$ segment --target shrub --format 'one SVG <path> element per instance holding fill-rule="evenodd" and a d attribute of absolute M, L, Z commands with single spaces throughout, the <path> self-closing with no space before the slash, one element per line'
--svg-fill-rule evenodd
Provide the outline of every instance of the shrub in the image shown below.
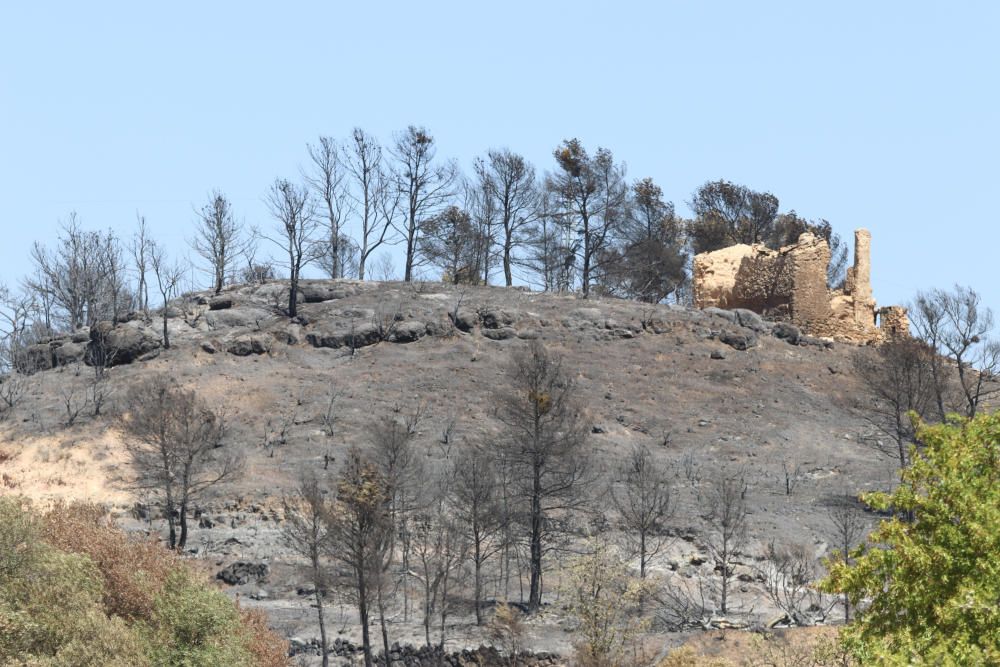
<path fill-rule="evenodd" d="M 114 527 L 99 506 L 58 504 L 42 515 L 20 498 L 0 498 L 0 664 L 78 667 L 232 666 L 279 667 L 287 664 L 287 644 L 269 630 L 260 614 L 245 612 L 170 551 L 152 542 L 133 539 Z"/>

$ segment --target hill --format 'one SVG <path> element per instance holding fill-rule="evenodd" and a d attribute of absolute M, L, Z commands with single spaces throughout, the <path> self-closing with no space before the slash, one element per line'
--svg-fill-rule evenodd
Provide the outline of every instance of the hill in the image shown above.
<path fill-rule="evenodd" d="M 137 381 L 162 371 L 224 412 L 229 426 L 224 445 L 246 452 L 245 474 L 199 505 L 188 551 L 216 571 L 238 562 L 267 563 L 267 576 L 232 577 L 246 604 L 263 608 L 279 630 L 306 643 L 316 632 L 300 564 L 280 539 L 281 499 L 293 491 L 303 470 L 335 472 L 351 444 L 368 447 L 370 424 L 379 416 L 420 412 L 417 446 L 431 468 L 475 441 L 489 441 L 501 428 L 494 414 L 497 392 L 504 389 L 512 351 L 536 339 L 561 357 L 585 409 L 588 447 L 609 480 L 589 489 L 593 505 L 611 511 L 607 487 L 632 447 L 645 444 L 670 471 L 676 508 L 670 520 L 671 544 L 651 565 L 668 580 L 688 587 L 715 577 L 706 542 L 710 482 L 724 471 L 746 480 L 751 540 L 737 565 L 734 607 L 762 621 L 775 615 L 757 568 L 770 543 L 804 545 L 818 557 L 828 552 L 834 536 L 828 512 L 849 494 L 892 486 L 894 466 L 864 442 L 871 429 L 855 406 L 864 398 L 851 361 L 858 347 L 806 337 L 789 324 L 767 322 L 748 311 L 703 310 L 490 287 L 458 287 L 434 283 L 303 281 L 299 317 L 291 321 L 280 313 L 287 282 L 227 288 L 221 295 L 187 294 L 168 308 L 169 350 L 160 346 L 158 315 L 47 342 L 30 350 L 39 371 L 24 379 L 19 401 L 1 425 L 0 476 L 7 492 L 40 498 L 78 498 L 107 503 L 130 530 L 162 531 L 162 521 L 128 482 L 133 476 L 114 415 Z M 530 648 L 568 653 L 571 639 L 556 603 L 531 622 Z M 97 344 L 110 355 L 100 416 L 94 416 L 93 368 L 84 361 Z M 393 638 L 421 643 L 420 615 L 412 609 L 392 615 Z M 453 615 L 453 644 L 473 646 L 483 640 L 466 607 Z M 332 615 L 343 636 L 357 641 L 355 614 L 345 599 Z M 617 534 L 613 511 L 607 523 L 594 523 L 586 530 Z M 518 589 L 499 592 L 492 586 L 489 597 L 517 599 Z"/>

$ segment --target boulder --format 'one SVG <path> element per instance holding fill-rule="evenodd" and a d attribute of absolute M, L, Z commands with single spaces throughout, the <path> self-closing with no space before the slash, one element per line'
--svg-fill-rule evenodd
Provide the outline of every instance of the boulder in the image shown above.
<path fill-rule="evenodd" d="M 226 350 L 231 354 L 238 356 L 261 355 L 270 351 L 270 344 L 267 338 L 260 336 L 240 336 L 229 343 Z"/>
<path fill-rule="evenodd" d="M 342 286 L 336 284 L 322 283 L 300 283 L 298 290 L 298 301 L 306 303 L 317 303 L 344 298 L 349 295 L 348 291 Z"/>
<path fill-rule="evenodd" d="M 759 333 L 764 333 L 769 331 L 771 327 L 759 314 L 751 310 L 742 308 L 731 310 L 735 315 L 739 325 Z"/>
<path fill-rule="evenodd" d="M 743 333 L 739 333 L 732 331 L 726 330 L 719 333 L 719 341 L 737 350 L 744 351 L 757 345 L 757 336 L 751 332 Z"/>
<path fill-rule="evenodd" d="M 417 341 L 427 333 L 427 326 L 424 322 L 415 320 L 409 320 L 398 324 L 390 335 L 389 340 L 396 343 L 408 343 Z"/>
<path fill-rule="evenodd" d="M 54 345 L 52 351 L 54 364 L 57 366 L 64 366 L 79 362 L 84 360 L 87 350 L 87 345 L 80 343 L 63 341 L 61 344 Z"/>
<path fill-rule="evenodd" d="M 228 566 L 217 573 L 216 578 L 230 585 L 243 585 L 252 581 L 259 581 L 266 578 L 269 573 L 269 566 L 265 563 L 256 563 L 241 561 L 237 561 Z"/>
<path fill-rule="evenodd" d="M 208 305 L 210 311 L 217 311 L 231 308 L 233 305 L 233 300 L 231 296 L 218 296 L 209 300 Z"/>
<path fill-rule="evenodd" d="M 801 335 L 799 328 L 792 324 L 785 322 L 778 322 L 772 326 L 772 335 L 777 338 L 785 341 L 793 345 L 797 345 L 800 341 Z"/>
<path fill-rule="evenodd" d="M 381 341 L 381 337 L 377 328 L 372 323 L 363 323 L 354 327 L 325 331 L 314 331 L 307 334 L 306 339 L 313 347 L 332 348 L 350 347 L 357 348 L 375 344 Z"/>
<path fill-rule="evenodd" d="M 474 311 L 460 309 L 456 312 L 448 314 L 455 327 L 461 331 L 465 332 L 469 332 L 479 324 L 479 315 Z"/>
<path fill-rule="evenodd" d="M 234 307 L 234 308 L 216 311 L 209 311 L 205 316 L 205 320 L 212 329 L 223 328 L 257 327 L 266 322 L 274 319 L 274 315 L 269 311 L 262 308 L 242 307 Z"/>
<path fill-rule="evenodd" d="M 514 314 L 502 310 L 492 309 L 483 313 L 482 318 L 482 324 L 485 329 L 499 329 L 505 326 L 509 326 L 514 323 L 516 318 Z"/>
<path fill-rule="evenodd" d="M 127 364 L 146 358 L 161 347 L 161 341 L 153 331 L 128 325 L 116 326 L 110 322 L 102 321 L 91 327 L 90 338 L 85 361 L 92 366 L 96 360 L 107 366 Z"/>

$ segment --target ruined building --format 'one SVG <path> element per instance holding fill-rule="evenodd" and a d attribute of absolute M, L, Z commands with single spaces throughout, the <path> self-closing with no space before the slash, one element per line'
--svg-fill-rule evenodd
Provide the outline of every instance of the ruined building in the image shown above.
<path fill-rule="evenodd" d="M 863 344 L 875 343 L 899 335 L 908 335 L 908 322 L 905 309 L 898 306 L 877 309 L 870 283 L 870 234 L 866 229 L 855 230 L 854 265 L 848 269 L 844 288 L 831 290 L 827 286 L 827 270 L 830 260 L 830 249 L 825 239 L 809 233 L 803 233 L 795 244 L 775 250 L 761 244 L 749 245 L 742 244 L 694 256 L 694 298 L 696 307 L 747 308 L 774 319 L 793 322 L 810 335 Z"/>

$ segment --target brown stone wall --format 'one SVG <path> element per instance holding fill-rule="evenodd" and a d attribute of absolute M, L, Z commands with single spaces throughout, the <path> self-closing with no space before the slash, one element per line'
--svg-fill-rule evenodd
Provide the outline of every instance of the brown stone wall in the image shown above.
<path fill-rule="evenodd" d="M 812 335 L 862 344 L 878 342 L 899 332 L 909 332 L 905 309 L 894 307 L 881 309 L 881 326 L 876 328 L 876 303 L 872 297 L 870 255 L 871 234 L 866 230 L 860 229 L 855 231 L 855 253 L 853 266 L 848 269 L 844 290 L 830 292 L 826 282 L 831 250 L 825 240 L 808 233 L 801 235 L 796 244 L 774 250 L 758 245 L 739 245 L 708 253 L 699 254 L 694 259 L 694 298 L 696 307 L 748 308 L 771 317 L 790 320 Z"/>
<path fill-rule="evenodd" d="M 827 269 L 830 259 L 830 250 L 826 241 L 811 234 L 802 234 L 795 245 L 781 249 L 787 258 L 791 283 L 790 314 L 792 322 L 809 331 L 821 326 L 829 320 L 831 315 L 830 295 L 827 286 Z"/>
<path fill-rule="evenodd" d="M 886 340 L 909 337 L 909 325 L 907 309 L 901 306 L 889 306 L 881 308 L 878 312 L 879 316 L 879 328 Z"/>
<path fill-rule="evenodd" d="M 726 308 L 739 307 L 735 305 L 737 299 L 734 295 L 737 285 L 737 277 L 744 259 L 758 251 L 759 247 L 742 244 L 738 244 L 721 250 L 696 255 L 693 260 L 693 294 L 695 306 L 699 308 L 717 307 Z"/>

